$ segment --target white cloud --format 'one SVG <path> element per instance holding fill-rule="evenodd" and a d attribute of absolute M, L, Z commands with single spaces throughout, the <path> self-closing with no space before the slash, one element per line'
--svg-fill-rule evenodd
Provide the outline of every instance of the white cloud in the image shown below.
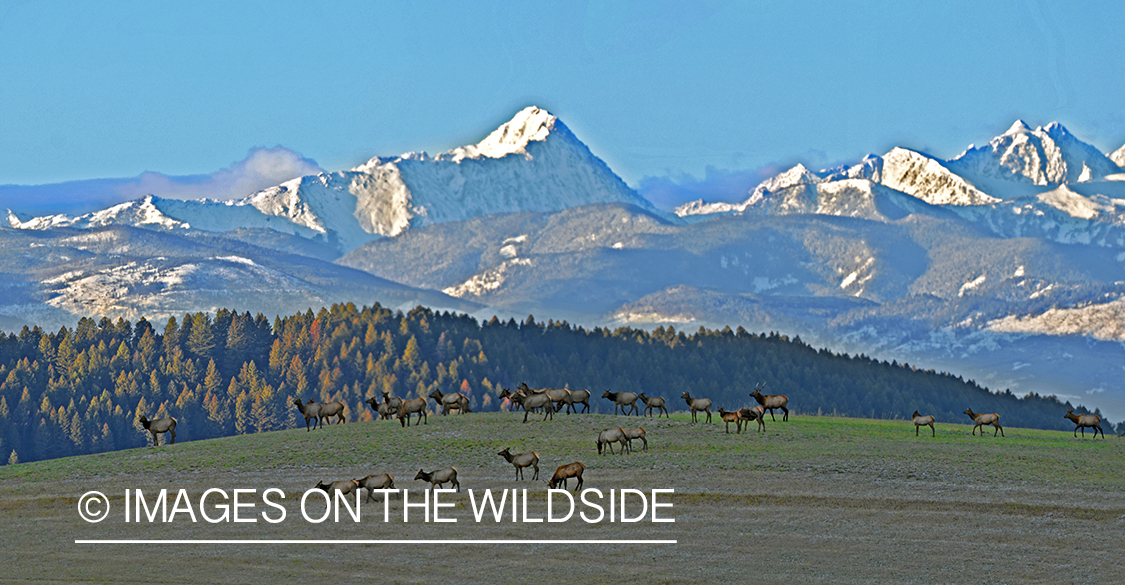
<path fill-rule="evenodd" d="M 247 157 L 213 173 L 183 176 L 171 176 L 154 172 L 146 172 L 136 177 L 126 178 L 98 179 L 41 185 L 0 185 L 0 211 L 6 208 L 29 215 L 41 215 L 58 213 L 75 214 L 86 213 L 151 194 L 170 199 L 187 199 L 208 198 L 224 200 L 241 198 L 259 190 L 273 186 L 294 178 L 323 172 L 316 162 L 282 146 L 270 148 L 254 148 L 249 151 Z"/>
<path fill-rule="evenodd" d="M 256 148 L 251 150 L 246 158 L 209 175 L 181 177 L 169 176 L 158 173 L 145 173 L 136 179 L 119 187 L 117 191 L 127 199 L 133 199 L 151 194 L 166 198 L 183 199 L 211 198 L 224 200 L 241 198 L 257 191 L 297 177 L 323 172 L 314 161 L 303 157 L 299 153 L 277 145 L 273 148 Z"/>

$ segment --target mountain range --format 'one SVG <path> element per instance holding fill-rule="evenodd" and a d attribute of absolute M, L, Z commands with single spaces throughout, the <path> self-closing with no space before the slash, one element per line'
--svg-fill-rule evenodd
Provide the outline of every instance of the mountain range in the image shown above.
<path fill-rule="evenodd" d="M 343 300 L 401 307 L 414 303 L 486 316 L 540 316 L 593 325 L 741 326 L 798 335 L 814 344 L 963 374 L 995 389 L 1055 395 L 1125 417 L 1125 390 L 1118 384 L 1125 360 L 1125 146 L 1106 155 L 1055 123 L 1033 129 L 1019 120 L 1002 134 L 947 161 L 902 146 L 833 169 L 810 170 L 801 164 L 763 181 L 739 203 L 690 202 L 669 213 L 657 209 L 627 186 L 556 117 L 531 106 L 475 144 L 441 153 L 376 157 L 350 170 L 298 177 L 235 201 L 166 199 L 153 195 L 83 215 L 24 216 L 10 211 L 0 238 L 6 284 L 0 293 L 0 323 L 10 328 L 23 323 L 55 324 L 82 314 L 157 318 L 220 306 L 283 313 Z"/>

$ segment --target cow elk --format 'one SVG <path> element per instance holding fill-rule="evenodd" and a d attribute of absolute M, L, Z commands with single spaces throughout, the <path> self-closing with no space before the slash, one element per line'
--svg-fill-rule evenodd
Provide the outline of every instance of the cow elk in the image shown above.
<path fill-rule="evenodd" d="M 734 423 L 736 424 L 737 433 L 741 433 L 742 427 L 742 418 L 738 411 L 730 412 L 721 407 L 717 410 L 725 424 L 726 433 L 729 434 L 729 424 Z"/>
<path fill-rule="evenodd" d="M 335 492 L 339 492 L 345 495 L 349 494 L 359 488 L 359 484 L 357 480 L 348 480 L 335 481 L 327 484 L 318 481 L 318 483 L 315 487 L 315 489 L 319 489 L 325 492 L 331 497 Z"/>
<path fill-rule="evenodd" d="M 589 400 L 592 394 L 587 390 L 570 390 L 567 394 L 564 399 L 567 415 L 572 411 L 578 414 L 578 408 L 574 405 L 579 404 L 584 405 L 583 413 L 588 413 L 590 409 Z"/>
<path fill-rule="evenodd" d="M 432 471 L 428 473 L 420 469 L 418 473 L 414 479 L 426 481 L 430 483 L 432 488 L 436 486 L 439 488 L 445 483 L 451 483 L 451 487 L 459 491 L 460 487 L 457 477 L 457 471 L 455 467 L 451 467 L 445 469 Z"/>
<path fill-rule="evenodd" d="M 638 395 L 638 397 L 645 405 L 645 416 L 650 416 L 652 411 L 656 410 L 657 412 L 656 417 L 659 418 L 661 410 L 663 412 L 666 418 L 670 418 L 667 410 L 665 406 L 665 399 L 662 397 L 647 397 L 643 392 Z"/>
<path fill-rule="evenodd" d="M 1092 428 L 1095 439 L 1101 430 L 1103 439 L 1105 438 L 1104 431 L 1100 426 L 1101 416 L 1094 414 L 1075 415 L 1072 410 L 1068 410 L 1064 418 L 1068 419 L 1077 424 L 1073 434 L 1077 437 L 1078 429 L 1082 428 L 1082 435 L 1084 439 L 1084 430 L 1088 427 Z"/>
<path fill-rule="evenodd" d="M 568 478 L 577 478 L 577 483 L 574 491 L 577 492 L 581 487 L 583 483 L 582 475 L 584 470 L 584 465 L 580 462 L 575 462 L 568 464 L 559 466 L 554 473 L 551 479 L 547 481 L 549 488 L 554 490 L 561 482 L 564 490 L 567 489 Z"/>
<path fill-rule="evenodd" d="M 702 398 L 693 399 L 688 392 L 684 392 L 681 397 L 685 400 L 691 411 L 692 418 L 693 422 L 697 422 L 697 411 L 706 411 L 706 422 L 710 423 L 712 417 L 710 409 L 712 402 L 710 399 Z"/>
<path fill-rule="evenodd" d="M 764 409 L 760 406 L 755 407 L 747 408 L 741 408 L 738 413 L 746 428 L 748 429 L 750 421 L 757 421 L 758 425 L 757 432 L 765 432 L 764 415 Z"/>
<path fill-rule="evenodd" d="M 461 414 L 465 414 L 469 412 L 469 398 L 460 393 L 443 394 L 439 389 L 435 389 L 429 394 L 429 398 L 435 401 L 442 409 L 441 415 L 446 415 L 452 410 L 458 410 Z"/>
<path fill-rule="evenodd" d="M 497 454 L 501 456 L 507 461 L 514 466 L 516 473 L 516 480 L 523 479 L 523 468 L 528 467 L 533 467 L 533 481 L 539 479 L 539 469 L 538 465 L 539 459 L 539 454 L 535 452 L 528 452 L 514 455 L 510 453 L 510 449 L 506 448 Z"/>
<path fill-rule="evenodd" d="M 605 429 L 599 435 L 597 441 L 598 454 L 603 455 L 603 448 L 614 455 L 613 443 L 620 443 L 620 449 L 618 454 L 623 454 L 629 447 L 627 435 L 623 429 L 618 428 L 614 429 Z"/>
<path fill-rule="evenodd" d="M 152 436 L 154 447 L 159 445 L 158 435 L 166 432 L 170 434 L 170 440 L 168 444 L 174 444 L 176 437 L 175 428 L 177 424 L 177 420 L 171 417 L 167 417 L 151 420 L 147 419 L 144 415 L 140 415 L 139 420 L 142 425 Z"/>
<path fill-rule="evenodd" d="M 365 501 L 373 501 L 373 491 L 380 489 L 394 489 L 394 478 L 389 474 L 383 474 L 379 475 L 370 475 L 360 479 L 354 480 L 357 484 L 357 489 L 368 489 L 368 494 Z"/>
<path fill-rule="evenodd" d="M 647 441 L 645 429 L 643 427 L 624 431 L 626 434 L 626 439 L 628 442 L 630 453 L 632 449 L 632 440 L 638 440 L 642 441 L 642 450 L 647 452 Z"/>
<path fill-rule="evenodd" d="M 920 427 L 925 426 L 929 426 L 932 432 L 932 436 L 936 438 L 936 432 L 934 426 L 935 417 L 931 415 L 923 416 L 916 410 L 912 415 L 912 421 L 916 428 L 916 436 L 919 436 Z"/>
<path fill-rule="evenodd" d="M 983 438 L 983 425 L 992 425 L 997 429 L 994 433 L 994 438 L 999 432 L 1000 436 L 1004 436 L 1003 429 L 999 423 L 999 415 L 995 413 L 987 414 L 980 414 L 974 413 L 970 408 L 963 412 L 970 417 L 974 421 L 975 425 L 971 434 L 975 434 L 977 427 L 981 429 L 981 435 Z"/>
<path fill-rule="evenodd" d="M 365 400 L 365 401 L 378 416 L 379 419 L 384 420 L 388 420 L 397 413 L 397 408 L 392 409 L 392 408 L 385 399 L 384 402 L 378 402 L 376 397 L 371 397 Z"/>
<path fill-rule="evenodd" d="M 749 394 L 763 407 L 764 410 L 768 410 L 771 416 L 771 421 L 776 422 L 774 415 L 774 409 L 779 408 L 784 412 L 783 421 L 787 421 L 789 412 L 787 407 L 788 401 L 788 397 L 784 395 L 765 395 L 761 394 L 761 390 L 765 388 L 765 382 L 756 386 L 755 390 Z"/>
<path fill-rule="evenodd" d="M 615 402 L 615 416 L 620 408 L 622 414 L 628 415 L 631 407 L 631 413 L 639 415 L 639 410 L 636 404 L 638 398 L 638 394 L 630 392 L 613 392 L 606 390 L 603 394 L 602 398 Z"/>
<path fill-rule="evenodd" d="M 316 428 L 320 425 L 319 404 L 311 401 L 308 403 L 303 403 L 299 398 L 294 400 L 293 404 L 297 407 L 304 418 L 306 423 L 306 431 L 310 430 L 309 420 L 313 421 L 312 428 Z"/>
<path fill-rule="evenodd" d="M 403 401 L 398 411 L 397 417 L 403 427 L 408 426 L 411 414 L 417 414 L 418 416 L 415 422 L 416 427 L 420 421 L 424 424 L 428 424 L 428 419 L 426 409 L 427 402 L 425 398 L 417 398 Z"/>

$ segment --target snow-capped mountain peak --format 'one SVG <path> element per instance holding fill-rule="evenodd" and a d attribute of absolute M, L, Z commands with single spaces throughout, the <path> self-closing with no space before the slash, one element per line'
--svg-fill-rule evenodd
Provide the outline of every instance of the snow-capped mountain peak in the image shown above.
<path fill-rule="evenodd" d="M 971 181 L 994 182 L 990 185 L 995 191 L 1004 188 L 994 180 L 1042 186 L 1051 186 L 1099 179 L 1120 172 L 1118 165 L 1092 146 L 1078 139 L 1057 121 L 1033 130 L 1018 119 L 1005 133 L 992 139 L 986 146 L 970 148 L 948 164 L 951 169 Z M 993 193 L 1006 198 L 1004 193 Z"/>
<path fill-rule="evenodd" d="M 477 144 L 454 149 L 445 154 L 453 161 L 459 161 L 465 158 L 474 159 L 484 157 L 498 159 L 513 154 L 528 155 L 526 148 L 531 141 L 545 141 L 557 125 L 561 125 L 557 118 L 545 110 L 534 106 L 529 106 L 519 112 L 509 121 L 499 127 Z"/>
<path fill-rule="evenodd" d="M 762 182 L 759 187 L 769 191 L 775 191 L 794 186 L 804 184 L 814 185 L 823 181 L 823 179 L 813 173 L 802 164 L 799 163 L 790 169 L 776 176 Z"/>
<path fill-rule="evenodd" d="M 59 226 L 90 227 L 117 224 L 224 231 L 240 228 L 264 228 L 305 237 L 316 237 L 345 252 L 381 236 L 395 236 L 413 226 L 459 220 L 496 213 L 523 211 L 546 212 L 594 203 L 623 202 L 651 209 L 651 204 L 635 193 L 554 116 L 545 110 L 533 106 L 525 108 L 478 143 L 432 156 L 421 153 L 408 153 L 398 157 L 376 157 L 349 171 L 303 176 L 266 189 L 238 201 L 182 201 L 149 197 L 76 218 L 63 216 L 26 220 L 11 214 L 9 224 L 22 229 L 46 229 Z"/>
<path fill-rule="evenodd" d="M 1007 131 L 1005 131 L 1003 135 L 1012 135 L 1026 133 L 1031 131 L 1030 127 L 1021 119 L 1017 119 Z"/>

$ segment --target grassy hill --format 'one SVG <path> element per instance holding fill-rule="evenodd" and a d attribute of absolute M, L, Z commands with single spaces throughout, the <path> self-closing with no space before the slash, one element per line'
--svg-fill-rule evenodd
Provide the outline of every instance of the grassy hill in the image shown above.
<path fill-rule="evenodd" d="M 969 425 L 937 423 L 937 437 L 915 436 L 911 422 L 793 415 L 788 423 L 767 421 L 766 433 L 725 434 L 722 424 L 691 423 L 686 414 L 658 420 L 606 415 L 557 415 L 554 421 L 521 423 L 522 413 L 488 413 L 430 418 L 428 425 L 403 429 L 395 422 L 349 423 L 307 433 L 304 429 L 262 433 L 0 467 L 0 528 L 11 537 L 7 579 L 39 578 L 42 558 L 61 558 L 54 576 L 61 581 L 136 581 L 144 574 L 167 573 L 169 582 L 309 581 L 363 575 L 389 581 L 502 582 L 565 576 L 567 582 L 688 582 L 747 579 L 764 582 L 900 582 L 940 571 L 942 582 L 992 582 L 969 564 L 973 559 L 1016 581 L 1093 582 L 1120 572 L 1125 554 L 1125 442 L 1112 435 L 1106 440 L 1074 439 L 1070 433 L 1006 427 L 1007 437 L 972 437 Z M 543 479 L 559 464 L 581 460 L 586 466 L 585 489 L 674 488 L 673 524 L 473 523 L 466 490 L 529 488 L 534 515 L 541 514 L 545 487 L 541 482 L 513 481 L 514 469 L 495 454 L 505 447 L 540 452 Z M 429 469 L 457 466 L 463 493 L 449 497 L 457 524 L 401 523 L 401 504 L 391 503 L 392 522 L 381 523 L 382 503 L 366 503 L 364 522 L 309 524 L 299 518 L 299 494 L 319 482 L 389 472 L 416 496 L 426 484 L 411 480 L 419 468 Z M 125 524 L 118 515 L 124 489 L 186 489 L 194 500 L 210 488 L 284 489 L 290 519 L 278 525 L 191 522 Z M 518 541 L 503 545 L 75 545 L 74 539 L 501 539 Z M 598 457 L 594 439 L 603 427 L 639 425 L 648 429 L 649 451 Z M 77 498 L 90 489 L 110 494 L 115 511 L 104 523 L 86 525 L 75 513 Z M 677 539 L 676 545 L 532 545 L 517 542 L 529 539 L 624 539 Z M 1058 574 L 1061 566 L 1086 565 L 1083 575 Z"/>

